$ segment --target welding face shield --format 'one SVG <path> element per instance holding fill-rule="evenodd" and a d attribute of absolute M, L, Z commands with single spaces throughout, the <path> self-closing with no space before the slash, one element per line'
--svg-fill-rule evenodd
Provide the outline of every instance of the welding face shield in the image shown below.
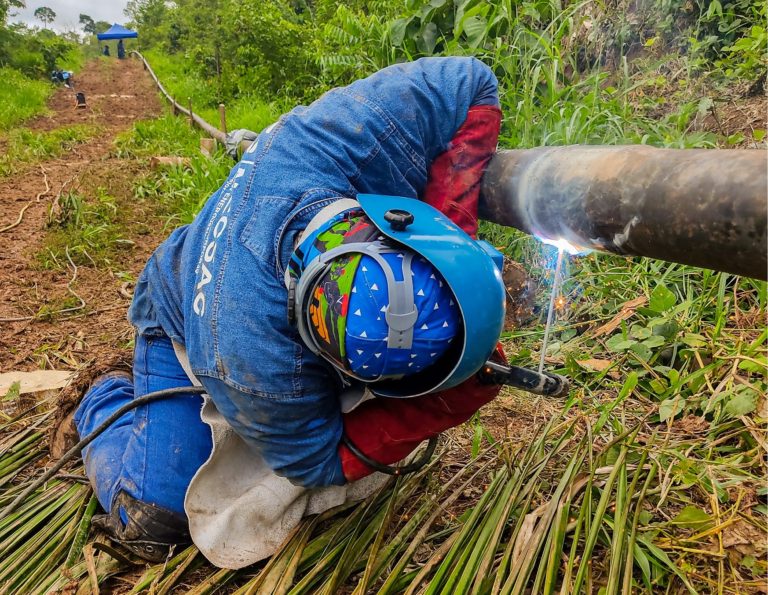
<path fill-rule="evenodd" d="M 358 195 L 359 207 L 334 216 L 302 240 L 291 257 L 289 289 L 289 313 L 307 347 L 346 375 L 364 382 L 375 395 L 402 398 L 416 396 L 456 386 L 478 371 L 494 349 L 503 325 L 505 302 L 501 277 L 502 255 L 486 243 L 474 240 L 433 207 L 414 199 L 375 195 Z"/>

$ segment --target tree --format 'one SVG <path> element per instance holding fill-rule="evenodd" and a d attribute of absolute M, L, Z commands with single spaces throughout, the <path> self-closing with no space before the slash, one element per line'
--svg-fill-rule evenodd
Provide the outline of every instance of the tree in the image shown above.
<path fill-rule="evenodd" d="M 101 21 L 95 21 L 94 28 L 94 34 L 98 34 L 99 32 L 103 32 L 107 30 L 112 26 L 109 22 L 99 20 Z"/>
<path fill-rule="evenodd" d="M 168 12 L 168 6 L 165 0 L 129 0 L 123 13 L 131 19 L 132 24 L 136 27 L 152 29 L 157 29 L 162 26 Z"/>
<path fill-rule="evenodd" d="M 23 0 L 0 0 L 0 26 L 4 25 L 11 9 L 16 8 L 24 8 L 25 4 L 24 4 Z"/>
<path fill-rule="evenodd" d="M 42 6 L 35 9 L 33 14 L 37 18 L 42 21 L 44 25 L 48 25 L 54 21 L 56 17 L 56 13 L 49 7 Z"/>
<path fill-rule="evenodd" d="M 97 34 L 96 24 L 93 18 L 86 14 L 79 14 L 79 22 L 82 26 L 84 32 L 88 34 Z"/>

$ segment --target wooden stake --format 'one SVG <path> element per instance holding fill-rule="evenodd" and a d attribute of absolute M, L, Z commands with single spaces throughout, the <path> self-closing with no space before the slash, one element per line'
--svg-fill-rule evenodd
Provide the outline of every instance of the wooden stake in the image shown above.
<path fill-rule="evenodd" d="M 194 122 L 192 106 L 192 101 L 191 97 L 188 97 L 188 101 L 189 117 L 190 125 L 194 127 Z"/>
<path fill-rule="evenodd" d="M 207 157 L 212 157 L 215 151 L 215 140 L 211 138 L 200 138 L 200 149 L 201 153 Z"/>
<path fill-rule="evenodd" d="M 219 107 L 220 129 L 223 133 L 227 134 L 227 127 L 226 118 L 225 105 L 220 102 Z"/>

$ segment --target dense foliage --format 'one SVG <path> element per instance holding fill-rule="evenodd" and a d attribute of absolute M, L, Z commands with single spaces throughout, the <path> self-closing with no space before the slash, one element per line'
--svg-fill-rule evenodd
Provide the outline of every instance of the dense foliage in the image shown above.
<path fill-rule="evenodd" d="M 720 69 L 738 69 L 741 76 L 756 80 L 764 74 L 766 4 L 757 0 L 691 2 L 658 0 L 637 4 L 615 0 L 603 11 L 590 2 L 557 3 L 546 0 L 406 0 L 357 0 L 340 4 L 329 0 L 215 0 L 179 0 L 171 4 L 160 0 L 131 0 L 126 11 L 140 30 L 144 47 L 157 47 L 166 53 L 182 53 L 198 67 L 198 73 L 215 85 L 221 99 L 244 93 L 285 94 L 294 99 L 311 99 L 330 86 L 341 84 L 397 61 L 432 55 L 474 54 L 493 64 L 505 88 L 520 88 L 522 75 L 538 74 L 528 82 L 526 92 L 543 84 L 576 82 L 596 67 L 620 65 L 623 56 L 638 55 L 656 44 L 691 56 L 705 69 L 717 59 Z M 531 53 L 540 67 L 536 73 L 520 69 L 520 59 L 532 60 Z M 750 61 L 740 59 L 750 53 Z"/>
<path fill-rule="evenodd" d="M 0 87 L 0 131 L 44 111 L 47 98 L 53 87 L 48 82 L 51 71 L 57 68 L 73 68 L 81 62 L 81 54 L 77 36 L 72 34 L 63 35 L 46 28 L 42 29 L 32 28 L 22 24 L 8 24 L 7 20 L 14 10 L 24 6 L 23 0 L 0 0 L 0 76 L 2 80 Z M 50 8 L 40 7 L 40 17 L 46 25 L 50 23 L 56 16 Z"/>

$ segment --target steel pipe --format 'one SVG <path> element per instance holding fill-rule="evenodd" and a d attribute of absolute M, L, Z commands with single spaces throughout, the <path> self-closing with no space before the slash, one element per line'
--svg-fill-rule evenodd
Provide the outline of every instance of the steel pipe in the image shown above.
<path fill-rule="evenodd" d="M 577 247 L 630 256 L 643 256 L 766 280 L 768 276 L 768 247 L 766 241 L 766 228 L 768 224 L 768 181 L 767 152 L 760 150 L 693 150 L 659 149 L 646 146 L 590 146 L 580 145 L 499 152 L 491 161 L 483 179 L 480 212 L 482 218 L 503 225 L 513 227 L 546 240 L 564 240 Z"/>

